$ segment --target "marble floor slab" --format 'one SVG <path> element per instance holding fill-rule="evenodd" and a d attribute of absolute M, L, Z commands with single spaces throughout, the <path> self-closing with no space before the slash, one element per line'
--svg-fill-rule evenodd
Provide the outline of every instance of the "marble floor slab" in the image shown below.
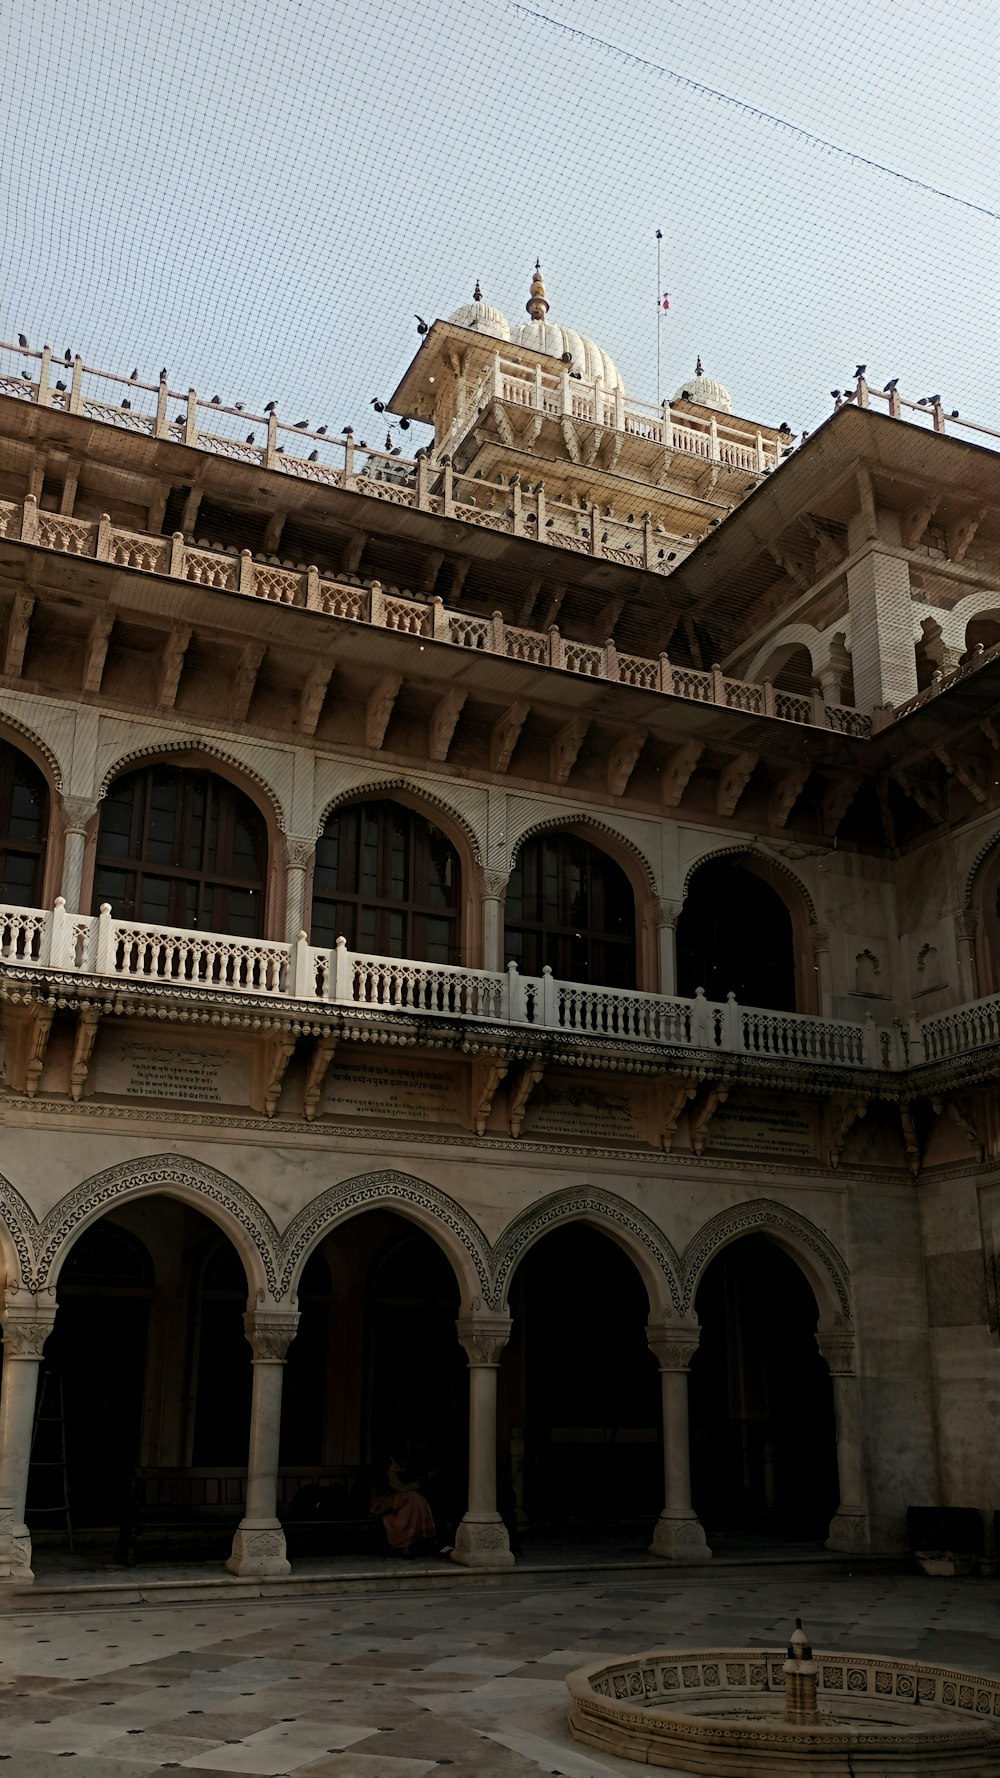
<path fill-rule="evenodd" d="M 571 1586 L 555 1575 L 551 1586 L 358 1596 L 333 1590 L 323 1598 L 154 1604 L 37 1611 L 0 1617 L 0 1773 L 28 1778 L 145 1778 L 165 1771 L 246 1778 L 482 1778 L 635 1778 L 635 1765 L 580 1747 L 566 1733 L 565 1673 L 603 1655 L 651 1647 L 782 1646 L 797 1615 L 802 1616 L 817 1647 L 908 1655 L 1000 1675 L 1000 1580 L 903 1576 L 823 1576 L 785 1571 L 760 1580 L 722 1572 L 683 1577 L 658 1569 L 602 1584 L 598 1576 Z"/>

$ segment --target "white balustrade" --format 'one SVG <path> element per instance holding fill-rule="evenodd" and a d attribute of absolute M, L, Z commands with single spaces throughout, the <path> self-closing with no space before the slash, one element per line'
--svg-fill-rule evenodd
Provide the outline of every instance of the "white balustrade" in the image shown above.
<path fill-rule="evenodd" d="M 909 1046 L 911 1062 L 937 1061 L 959 1056 L 1000 1042 L 1000 996 L 991 996 L 911 1025 Z"/>

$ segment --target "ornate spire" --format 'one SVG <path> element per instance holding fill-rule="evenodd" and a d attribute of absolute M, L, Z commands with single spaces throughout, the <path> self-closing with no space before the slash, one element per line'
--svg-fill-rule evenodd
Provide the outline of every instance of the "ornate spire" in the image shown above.
<path fill-rule="evenodd" d="M 473 294 L 473 301 L 478 302 L 484 300 L 479 281 L 477 277 L 476 285 Z"/>
<path fill-rule="evenodd" d="M 536 260 L 535 270 L 531 286 L 529 299 L 526 305 L 526 311 L 533 321 L 542 321 L 550 306 L 545 296 L 545 288 L 540 267 L 540 261 Z"/>
<path fill-rule="evenodd" d="M 702 362 L 699 353 L 696 364 L 696 376 L 701 378 L 704 374 Z"/>

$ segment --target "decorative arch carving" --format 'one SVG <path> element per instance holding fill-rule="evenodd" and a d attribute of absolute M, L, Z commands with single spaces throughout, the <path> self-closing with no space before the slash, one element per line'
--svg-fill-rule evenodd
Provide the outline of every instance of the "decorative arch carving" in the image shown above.
<path fill-rule="evenodd" d="M 799 899 L 807 914 L 810 925 L 818 924 L 816 909 L 811 894 L 802 881 L 782 860 L 759 850 L 751 844 L 722 846 L 704 854 L 690 865 L 684 878 L 682 899 L 686 901 L 692 879 L 696 872 L 706 865 L 724 857 L 750 858 L 783 876 Z"/>
<path fill-rule="evenodd" d="M 224 764 L 254 787 L 266 798 L 278 830 L 284 834 L 286 827 L 285 814 L 280 800 L 273 786 L 250 765 L 202 736 L 142 746 L 121 755 L 106 769 L 97 790 L 98 801 L 104 798 L 112 782 L 130 769 L 168 754 L 183 753 L 203 756 L 209 765 L 214 761 Z"/>
<path fill-rule="evenodd" d="M 467 819 L 451 802 L 402 776 L 373 780 L 355 785 L 332 796 L 322 808 L 316 829 L 317 840 L 321 837 L 327 820 L 336 809 L 370 798 L 391 798 L 394 794 L 403 793 L 420 805 L 425 805 L 441 814 L 460 831 L 474 864 L 482 865 L 482 849 L 479 838 Z"/>
<path fill-rule="evenodd" d="M 5 709 L 0 714 L 0 739 L 7 738 L 4 733 L 8 728 L 11 732 L 11 744 L 16 745 L 24 741 L 37 757 L 34 762 L 49 779 L 51 790 L 61 793 L 63 789 L 63 777 L 60 762 L 52 749 L 33 729 Z M 32 756 L 28 750 L 28 758 Z"/>
<path fill-rule="evenodd" d="M 1000 827 L 980 845 L 966 876 L 963 903 L 964 910 L 968 913 L 975 912 L 975 897 L 978 876 L 983 865 L 1000 843 Z"/>
<path fill-rule="evenodd" d="M 244 1262 L 251 1294 L 278 1296 L 275 1257 L 278 1233 L 266 1212 L 244 1188 L 213 1167 L 185 1156 L 165 1153 L 120 1163 L 79 1184 L 54 1206 L 38 1224 L 32 1216 L 31 1243 L 34 1253 L 30 1287 L 35 1291 L 54 1286 L 62 1264 L 77 1235 L 119 1202 L 159 1192 L 185 1200 L 204 1213 L 229 1236 Z"/>
<path fill-rule="evenodd" d="M 794 1258 L 806 1275 L 817 1297 L 821 1323 L 850 1326 L 853 1322 L 848 1268 L 841 1254 L 825 1234 L 801 1214 L 777 1202 L 761 1198 L 738 1204 L 709 1220 L 688 1245 L 681 1259 L 682 1283 L 680 1313 L 689 1311 L 705 1268 L 722 1248 L 747 1233 L 761 1233 L 770 1236 Z"/>
<path fill-rule="evenodd" d="M 676 1252 L 663 1232 L 644 1213 L 629 1202 L 597 1187 L 568 1188 L 527 1209 L 506 1227 L 493 1250 L 493 1283 L 489 1306 L 497 1310 L 506 1306 L 507 1291 L 516 1266 L 529 1248 L 547 1232 L 573 1221 L 584 1221 L 603 1230 L 629 1254 L 638 1269 L 649 1294 L 651 1315 L 681 1313 L 680 1268 Z"/>
<path fill-rule="evenodd" d="M 454 1268 L 466 1304 L 491 1303 L 491 1247 L 479 1225 L 453 1199 L 424 1181 L 392 1169 L 346 1179 L 325 1191 L 298 1213 L 278 1243 L 278 1295 L 283 1298 L 296 1290 L 305 1262 L 323 1237 L 351 1217 L 371 1209 L 390 1209 L 407 1218 L 435 1238 Z"/>
<path fill-rule="evenodd" d="M 641 870 L 645 886 L 654 897 L 660 893 L 656 874 L 650 860 L 636 843 L 618 829 L 585 811 L 566 811 L 534 822 L 519 834 L 515 842 L 510 846 L 507 863 L 508 874 L 514 867 L 519 852 L 527 841 L 547 831 L 571 831 L 576 828 L 585 827 L 605 836 L 617 847 L 628 853 L 631 859 Z"/>
<path fill-rule="evenodd" d="M 0 1175 L 0 1250 L 5 1252 L 7 1260 L 7 1289 L 32 1288 L 34 1269 L 34 1234 L 39 1225 L 29 1204 L 5 1176 Z"/>

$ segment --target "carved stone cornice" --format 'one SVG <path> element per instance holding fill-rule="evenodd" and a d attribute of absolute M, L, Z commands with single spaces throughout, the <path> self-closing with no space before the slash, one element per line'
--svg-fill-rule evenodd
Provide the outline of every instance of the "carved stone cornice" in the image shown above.
<path fill-rule="evenodd" d="M 459 1317 L 456 1323 L 459 1340 L 467 1355 L 470 1367 L 495 1367 L 499 1362 L 500 1355 L 510 1336 L 512 1319 L 507 1315 L 473 1313 Z"/>
<path fill-rule="evenodd" d="M 297 1312 L 266 1313 L 258 1310 L 246 1312 L 244 1319 L 246 1336 L 252 1348 L 254 1362 L 281 1363 L 285 1361 L 288 1349 L 297 1332 L 300 1318 Z"/>

